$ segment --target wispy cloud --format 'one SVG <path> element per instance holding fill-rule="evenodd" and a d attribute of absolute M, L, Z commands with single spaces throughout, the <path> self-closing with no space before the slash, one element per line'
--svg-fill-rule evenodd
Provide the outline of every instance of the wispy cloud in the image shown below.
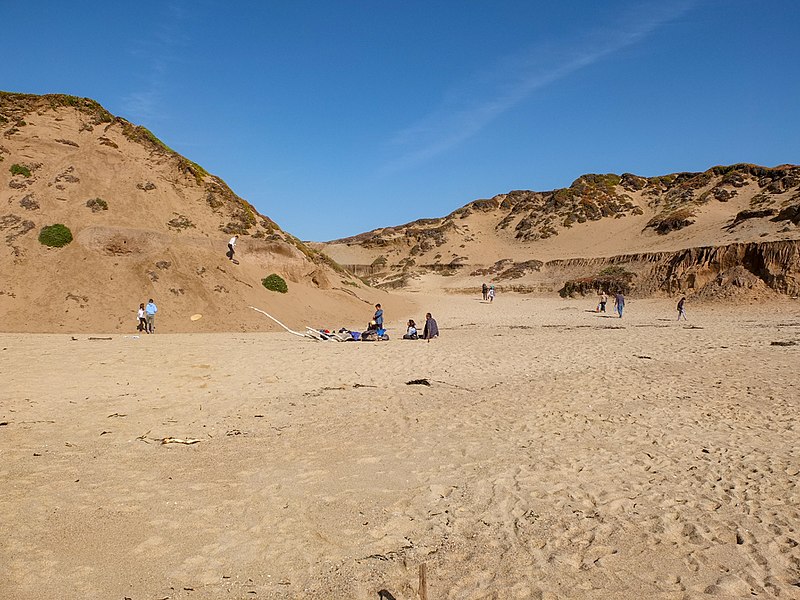
<path fill-rule="evenodd" d="M 169 85 L 169 75 L 172 65 L 177 61 L 179 48 L 185 44 L 184 25 L 187 17 L 183 8 L 177 2 L 171 2 L 161 9 L 161 21 L 147 36 L 135 41 L 130 51 L 140 64 L 139 86 L 122 98 L 122 106 L 126 117 L 140 124 L 152 124 L 164 118 L 163 107 L 163 97 L 165 88 Z"/>
<path fill-rule="evenodd" d="M 690 10 L 693 0 L 672 3 L 640 5 L 630 11 L 626 17 L 604 27 L 599 27 L 572 40 L 529 47 L 520 53 L 504 57 L 489 71 L 475 74 L 470 80 L 449 91 L 438 107 L 415 124 L 398 132 L 389 143 L 400 154 L 382 166 L 380 173 L 386 175 L 407 169 L 450 150 L 478 133 L 498 117 L 530 97 L 535 92 L 579 70 L 590 66 L 644 39 L 663 25 L 680 17 Z"/>

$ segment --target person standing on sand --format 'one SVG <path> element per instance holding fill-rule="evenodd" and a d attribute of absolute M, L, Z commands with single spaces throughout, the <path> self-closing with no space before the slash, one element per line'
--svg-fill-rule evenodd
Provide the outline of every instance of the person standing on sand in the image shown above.
<path fill-rule="evenodd" d="M 679 300 L 677 305 L 678 317 L 679 322 L 682 316 L 684 320 L 688 320 L 686 315 L 685 308 L 685 296 Z"/>
<path fill-rule="evenodd" d="M 606 306 L 608 299 L 608 297 L 606 293 L 602 290 L 601 289 L 601 293 L 599 303 L 599 312 L 605 313 L 606 311 Z"/>
<path fill-rule="evenodd" d="M 229 260 L 234 261 L 235 250 L 235 246 L 238 240 L 239 235 L 235 235 L 228 241 L 228 246 L 229 250 L 228 251 L 227 256 Z"/>
<path fill-rule="evenodd" d="M 154 318 L 157 311 L 158 310 L 152 298 L 151 298 L 145 308 L 146 318 L 146 331 L 149 335 L 154 333 Z"/>
<path fill-rule="evenodd" d="M 430 342 L 430 340 L 439 336 L 438 326 L 435 320 L 430 313 L 426 313 L 426 320 L 423 332 L 423 338 Z"/>
<path fill-rule="evenodd" d="M 138 311 L 138 318 L 137 331 L 142 332 L 147 331 L 147 325 L 145 307 L 144 303 L 140 303 Z"/>
<path fill-rule="evenodd" d="M 625 299 L 622 291 L 616 291 L 614 299 L 615 309 L 619 316 L 619 318 L 622 318 L 625 303 Z"/>
<path fill-rule="evenodd" d="M 384 329 L 383 324 L 384 322 L 383 311 L 379 303 L 375 305 L 376 310 L 374 314 L 373 319 L 377 325 L 377 329 Z"/>
<path fill-rule="evenodd" d="M 482 297 L 484 301 L 486 301 L 488 296 L 488 287 L 485 281 L 482 285 Z"/>

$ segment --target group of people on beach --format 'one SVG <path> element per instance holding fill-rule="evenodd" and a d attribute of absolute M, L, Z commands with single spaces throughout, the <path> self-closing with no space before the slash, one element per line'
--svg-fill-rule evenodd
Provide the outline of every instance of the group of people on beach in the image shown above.
<path fill-rule="evenodd" d="M 437 321 L 432 317 L 431 313 L 426 313 L 424 328 L 421 337 L 414 320 L 410 319 L 407 323 L 407 332 L 404 334 L 403 339 L 408 340 L 413 340 L 422 339 L 430 341 L 432 339 L 439 337 L 439 331 Z"/>
<path fill-rule="evenodd" d="M 614 295 L 614 307 L 620 319 L 622 318 L 625 304 L 625 298 L 623 292 L 618 290 Z M 595 312 L 601 313 L 606 313 L 606 307 L 608 300 L 608 296 L 604 290 L 600 290 L 599 300 Z"/>
<path fill-rule="evenodd" d="M 623 292 L 618 290 L 614 295 L 614 308 L 620 318 L 622 318 L 625 304 L 625 298 Z M 608 296 L 605 291 L 600 290 L 599 300 L 595 312 L 601 313 L 599 312 L 605 313 L 608 300 Z M 678 302 L 677 306 L 678 316 L 677 320 L 688 320 L 685 310 L 686 299 L 683 295 Z"/>
<path fill-rule="evenodd" d="M 140 303 L 137 315 L 137 331 L 152 334 L 154 333 L 154 318 L 158 309 L 151 297 L 146 305 L 144 303 Z"/>
<path fill-rule="evenodd" d="M 410 340 L 423 339 L 430 340 L 439 336 L 438 325 L 430 313 L 426 313 L 424 328 L 421 337 L 414 319 L 410 319 L 407 323 L 407 329 L 402 339 Z M 150 334 L 154 333 L 154 318 L 158 309 L 151 297 L 146 305 L 141 303 L 138 310 L 137 323 L 137 331 Z M 366 331 L 360 334 L 361 339 L 388 339 L 384 325 L 384 315 L 381 304 L 376 304 L 374 315 L 368 326 Z M 619 318 L 623 317 L 625 298 L 621 290 L 614 293 L 614 308 Z M 493 302 L 496 293 L 494 284 L 487 284 L 483 282 L 481 288 L 483 301 Z M 229 260 L 238 264 L 235 258 L 235 248 L 239 235 L 234 235 L 229 241 L 226 255 Z M 609 297 L 604 290 L 600 290 L 598 302 L 595 312 L 605 313 Z M 685 309 L 686 297 L 682 296 L 677 305 L 678 321 L 682 319 L 687 320 Z"/>
<path fill-rule="evenodd" d="M 375 307 L 375 311 L 364 332 L 358 332 L 345 327 L 338 329 L 321 329 L 317 330 L 322 339 L 335 339 L 339 341 L 388 341 L 389 337 L 384 324 L 384 310 L 379 302 Z M 407 329 L 402 339 L 410 340 L 425 339 L 429 341 L 440 336 L 438 326 L 431 313 L 427 313 L 424 328 L 421 336 L 414 320 L 410 319 L 407 324 Z"/>
<path fill-rule="evenodd" d="M 420 339 L 429 340 L 439 337 L 439 331 L 437 323 L 430 312 L 426 313 L 424 327 L 421 336 L 415 321 L 412 319 L 408 319 L 406 332 L 403 336 L 403 340 L 415 340 Z M 375 331 L 378 340 L 388 340 L 384 326 L 384 312 L 380 303 L 375 305 L 375 312 L 366 332 L 362 333 L 360 337 L 363 340 L 369 340 L 370 332 Z"/>

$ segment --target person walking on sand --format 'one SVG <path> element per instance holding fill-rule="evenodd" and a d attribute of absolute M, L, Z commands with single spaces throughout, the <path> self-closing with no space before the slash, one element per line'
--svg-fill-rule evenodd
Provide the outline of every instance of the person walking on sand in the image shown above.
<path fill-rule="evenodd" d="M 492 303 L 495 297 L 495 290 L 494 285 L 489 286 L 488 295 L 488 299 L 490 303 Z"/>
<path fill-rule="evenodd" d="M 679 300 L 677 305 L 678 317 L 679 322 L 682 316 L 684 320 L 688 320 L 686 315 L 685 308 L 685 296 Z"/>
<path fill-rule="evenodd" d="M 482 285 L 482 298 L 485 302 L 486 301 L 488 297 L 488 287 L 485 281 Z"/>
<path fill-rule="evenodd" d="M 622 318 L 625 303 L 625 299 L 622 291 L 616 291 L 614 298 L 615 309 L 619 316 L 619 318 Z"/>
<path fill-rule="evenodd" d="M 599 302 L 599 312 L 605 313 L 606 311 L 606 306 L 608 299 L 608 297 L 606 293 L 602 290 L 601 291 Z"/>
<path fill-rule="evenodd" d="M 379 303 L 375 305 L 376 310 L 374 314 L 373 319 L 377 325 L 377 329 L 384 329 L 383 324 L 384 322 L 383 311 Z"/>
<path fill-rule="evenodd" d="M 235 251 L 235 246 L 238 240 L 239 235 L 235 235 L 228 241 L 228 249 L 227 256 L 230 260 L 235 262 L 235 257 L 234 259 Z"/>
<path fill-rule="evenodd" d="M 149 335 L 154 333 L 154 318 L 157 311 L 158 310 L 152 298 L 151 298 L 145 308 L 146 318 L 146 331 Z"/>
<path fill-rule="evenodd" d="M 140 303 L 138 311 L 138 316 L 137 331 L 142 332 L 147 331 L 147 325 L 145 307 L 145 303 Z"/>

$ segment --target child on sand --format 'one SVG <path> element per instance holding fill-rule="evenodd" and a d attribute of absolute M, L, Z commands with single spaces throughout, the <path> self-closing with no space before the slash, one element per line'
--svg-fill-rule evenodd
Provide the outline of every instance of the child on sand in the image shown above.
<path fill-rule="evenodd" d="M 606 305 L 608 300 L 608 296 L 605 292 L 601 290 L 600 298 L 599 301 L 598 312 L 606 313 Z"/>
<path fill-rule="evenodd" d="M 146 331 L 147 327 L 145 308 L 145 304 L 141 302 L 138 311 L 138 318 L 137 331 L 141 332 Z"/>
<path fill-rule="evenodd" d="M 407 324 L 407 333 L 403 337 L 403 339 L 410 340 L 418 340 L 418 334 L 415 323 L 413 319 L 410 319 Z"/>

